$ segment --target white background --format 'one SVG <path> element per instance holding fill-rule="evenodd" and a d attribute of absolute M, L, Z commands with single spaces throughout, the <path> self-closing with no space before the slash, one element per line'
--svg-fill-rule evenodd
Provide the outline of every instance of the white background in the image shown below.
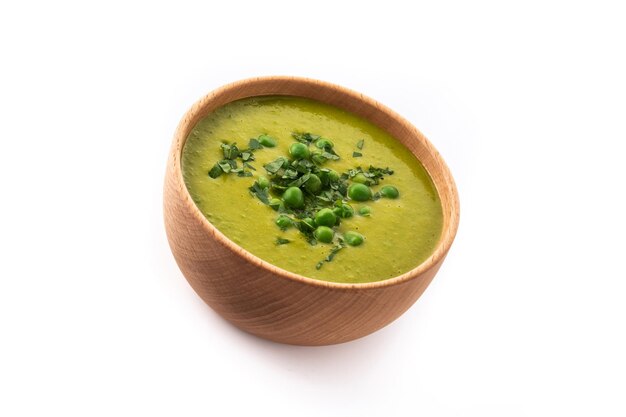
<path fill-rule="evenodd" d="M 410 6 L 392 2 L 180 2 L 171 5 L 125 2 L 2 2 L 0 16 L 0 416 L 233 416 L 485 416 L 626 415 L 626 242 L 626 168 L 626 15 L 617 2 L 438 2 Z M 193 102 L 220 85 L 246 77 L 271 74 L 300 75 L 326 80 L 363 92 L 398 111 L 422 130 L 442 153 L 457 180 L 461 201 L 461 226 L 444 267 L 421 299 L 398 321 L 365 339 L 337 346 L 308 348 L 279 345 L 244 334 L 221 319 L 194 294 L 175 265 L 165 239 L 161 213 L 162 183 L 170 140 L 180 118 Z"/>

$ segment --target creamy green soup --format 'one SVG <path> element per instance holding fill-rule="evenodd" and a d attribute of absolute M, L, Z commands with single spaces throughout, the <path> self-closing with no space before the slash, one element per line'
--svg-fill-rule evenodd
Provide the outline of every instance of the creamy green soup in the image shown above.
<path fill-rule="evenodd" d="M 409 271 L 429 257 L 439 240 L 442 228 L 442 210 L 440 200 L 431 179 L 419 161 L 402 145 L 384 131 L 369 122 L 341 109 L 308 99 L 280 96 L 247 98 L 227 104 L 202 119 L 189 134 L 183 150 L 182 165 L 184 180 L 193 200 L 208 220 L 231 240 L 251 253 L 281 268 L 305 276 L 327 281 L 350 283 L 363 283 L 388 279 Z M 332 242 L 324 243 L 306 236 L 296 227 L 281 229 L 275 222 L 281 214 L 249 190 L 270 174 L 264 167 L 282 157 L 289 157 L 289 149 L 295 142 L 294 134 L 308 132 L 329 140 L 333 145 L 331 152 L 339 157 L 323 160 L 320 166 L 343 174 L 360 166 L 366 173 L 369 166 L 393 169 L 393 175 L 385 174 L 378 184 L 369 184 L 373 197 L 365 201 L 355 201 L 346 196 L 347 204 L 355 211 L 351 217 L 340 219 Z M 212 178 L 209 173 L 224 156 L 222 145 L 236 143 L 240 151 L 248 148 L 251 138 L 269 137 L 274 140 L 276 146 L 254 149 L 252 160 L 246 154 L 247 164 L 244 168 L 241 155 L 237 167 L 238 174 L 232 172 Z M 352 247 L 343 243 L 350 231 L 363 237 L 363 243 Z M 385 185 L 392 185 L 400 193 L 386 198 L 381 191 Z M 268 198 L 281 199 L 280 190 L 271 190 Z M 313 142 L 308 146 L 313 153 L 320 151 Z M 352 185 L 358 178 L 350 178 L 346 182 Z"/>

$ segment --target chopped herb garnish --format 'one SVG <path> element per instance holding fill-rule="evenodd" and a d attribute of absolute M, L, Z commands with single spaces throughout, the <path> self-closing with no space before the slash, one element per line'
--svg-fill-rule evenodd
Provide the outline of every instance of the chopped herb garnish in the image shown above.
<path fill-rule="evenodd" d="M 282 230 L 296 228 L 310 245 L 335 243 L 327 256 L 315 265 L 317 269 L 322 268 L 324 264 L 333 261 L 338 252 L 344 249 L 347 244 L 354 247 L 365 243 L 364 237 L 360 233 L 348 231 L 342 235 L 338 228 L 344 222 L 349 223 L 356 212 L 350 203 L 377 200 L 381 198 L 398 198 L 400 194 L 395 187 L 387 185 L 379 190 L 370 189 L 394 171 L 390 169 L 371 166 L 366 170 L 359 166 L 340 173 L 324 165 L 341 159 L 335 151 L 333 141 L 316 134 L 295 132 L 291 135 L 297 142 L 290 146 L 290 155 L 279 157 L 263 166 L 267 175 L 258 175 L 256 180 L 249 188 L 250 194 L 277 212 L 276 226 Z M 240 177 L 253 177 L 254 167 L 249 163 L 255 160 L 255 151 L 276 146 L 277 139 L 265 134 L 249 140 L 248 149 L 240 150 L 235 143 L 221 143 L 223 159 L 214 164 L 208 174 L 214 179 L 224 174 L 236 174 Z M 352 157 L 363 157 L 364 138 L 356 143 L 358 150 L 353 151 Z M 370 216 L 371 210 L 366 205 L 357 210 L 361 216 Z M 290 239 L 278 237 L 275 243 L 281 245 L 291 243 Z"/>
<path fill-rule="evenodd" d="M 334 153 L 330 153 L 330 152 L 325 151 L 320 155 L 324 158 L 328 160 L 338 160 L 340 159 L 339 156 Z"/>
<path fill-rule="evenodd" d="M 380 180 L 384 179 L 384 175 L 391 175 L 395 172 L 388 168 L 379 168 L 370 166 L 366 172 L 360 167 L 355 168 L 347 171 L 347 177 L 357 182 L 361 182 L 367 185 L 375 185 L 379 184 Z M 359 180 L 361 177 L 362 181 Z"/>
<path fill-rule="evenodd" d="M 282 176 L 283 179 L 294 179 L 298 177 L 299 172 L 293 169 L 289 168 L 285 170 Z"/>
<path fill-rule="evenodd" d="M 276 174 L 283 166 L 287 161 L 288 163 L 287 159 L 283 157 L 280 157 L 274 161 L 264 165 L 264 167 L 268 173 L 272 174 Z"/>
<path fill-rule="evenodd" d="M 218 177 L 223 173 L 222 169 L 219 164 L 216 163 L 211 169 L 209 172 L 209 176 L 214 179 Z"/>
<path fill-rule="evenodd" d="M 331 262 L 335 257 L 337 253 L 346 247 L 345 243 L 344 243 L 343 239 L 339 238 L 337 243 L 331 250 L 328 256 L 324 259 L 316 264 L 316 268 L 317 270 L 321 269 L 324 263 Z"/>
<path fill-rule="evenodd" d="M 279 210 L 282 203 L 282 202 L 280 199 L 274 198 L 270 200 L 269 201 L 269 206 L 273 209 L 277 211 Z"/>
<path fill-rule="evenodd" d="M 288 184 L 290 185 L 287 186 L 292 187 L 299 187 L 309 180 L 311 173 L 306 173 L 294 181 Z"/>
<path fill-rule="evenodd" d="M 359 151 L 354 151 L 353 150 L 352 156 L 356 158 L 357 157 L 361 157 L 363 156 L 362 152 L 360 152 L 361 149 L 362 151 L 364 144 L 364 140 L 362 139 L 357 142 L 357 145 L 356 145 Z"/>
<path fill-rule="evenodd" d="M 298 133 L 294 132 L 293 134 L 292 132 L 292 137 L 299 142 L 309 145 L 313 142 L 314 142 L 320 138 L 320 136 L 309 133 Z"/>
<path fill-rule="evenodd" d="M 239 156 L 240 154 L 239 150 L 235 143 L 234 143 L 230 145 L 226 144 L 222 144 L 222 147 L 224 158 L 229 160 L 233 160 Z"/>
<path fill-rule="evenodd" d="M 232 170 L 237 168 L 237 164 L 236 161 L 227 159 L 220 161 L 218 164 L 224 173 L 228 173 Z"/>
<path fill-rule="evenodd" d="M 250 139 L 248 149 L 240 150 L 235 143 L 230 144 L 226 143 L 222 143 L 220 147 L 222 151 L 223 159 L 216 163 L 209 172 L 209 177 L 214 179 L 223 174 L 235 173 L 240 177 L 251 177 L 252 173 L 247 170 L 256 170 L 249 162 L 255 160 L 254 151 L 263 148 L 259 140 L 252 138 L 254 139 Z M 237 159 L 241 160 L 243 167 L 239 168 L 237 163 Z"/>
<path fill-rule="evenodd" d="M 257 197 L 260 201 L 269 206 L 270 202 L 268 191 L 266 188 L 262 188 L 258 183 L 259 182 L 255 182 L 249 189 L 252 195 Z"/>
<path fill-rule="evenodd" d="M 363 174 L 370 179 L 373 184 L 377 185 L 384 177 L 384 175 L 393 175 L 394 171 L 388 168 L 379 168 L 370 166 L 367 172 Z"/>
<path fill-rule="evenodd" d="M 257 139 L 253 138 L 252 137 L 249 141 L 248 148 L 251 150 L 255 150 L 262 149 L 263 147 Z"/>

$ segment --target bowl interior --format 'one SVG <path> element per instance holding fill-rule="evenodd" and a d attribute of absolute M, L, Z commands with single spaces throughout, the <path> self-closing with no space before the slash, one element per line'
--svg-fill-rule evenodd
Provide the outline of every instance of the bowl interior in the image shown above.
<path fill-rule="evenodd" d="M 296 77 L 277 76 L 248 79 L 226 85 L 212 92 L 194 104 L 178 126 L 175 145 L 173 151 L 175 168 L 183 185 L 181 165 L 180 161 L 185 140 L 195 125 L 204 117 L 218 108 L 233 101 L 254 96 L 279 95 L 303 97 L 323 102 L 348 111 L 368 120 L 389 133 L 411 151 L 423 165 L 431 177 L 440 197 L 443 211 L 443 222 L 442 233 L 439 243 L 429 258 L 415 268 L 397 277 L 376 282 L 353 284 L 328 282 L 309 278 L 283 270 L 267 263 L 248 252 L 243 250 L 223 235 L 209 222 L 195 205 L 185 187 L 186 197 L 198 216 L 204 219 L 203 223 L 213 234 L 224 237 L 221 242 L 257 263 L 287 278 L 301 280 L 310 284 L 337 287 L 373 287 L 393 285 L 420 275 L 425 270 L 437 263 L 446 255 L 456 234 L 459 220 L 459 202 L 455 183 L 447 166 L 434 146 L 411 124 L 391 109 L 361 94 L 340 86 L 316 80 Z"/>

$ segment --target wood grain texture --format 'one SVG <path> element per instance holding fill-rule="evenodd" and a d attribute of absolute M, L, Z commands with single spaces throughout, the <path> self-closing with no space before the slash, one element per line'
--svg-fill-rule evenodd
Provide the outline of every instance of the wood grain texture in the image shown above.
<path fill-rule="evenodd" d="M 316 80 L 283 76 L 242 80 L 219 88 L 195 103 L 181 121 L 176 131 L 167 166 L 164 190 L 164 220 L 170 247 L 181 270 L 192 287 L 205 302 L 228 321 L 245 331 L 278 342 L 301 345 L 325 345 L 345 342 L 365 336 L 392 322 L 409 308 L 425 290 L 443 262 L 457 231 L 459 219 L 459 201 L 454 181 L 445 163 L 435 148 L 415 127 L 390 109 L 363 95 L 339 86 Z M 289 95 L 314 99 L 349 111 L 369 120 L 391 134 L 417 156 L 431 176 L 440 196 L 443 208 L 443 229 L 440 241 L 433 254 L 418 267 L 398 277 L 373 283 L 353 284 L 334 283 L 311 279 L 280 269 L 256 257 L 229 240 L 206 219 L 192 201 L 182 178 L 181 156 L 184 143 L 191 130 L 199 120 L 220 106 L 238 99 L 265 95 Z"/>

